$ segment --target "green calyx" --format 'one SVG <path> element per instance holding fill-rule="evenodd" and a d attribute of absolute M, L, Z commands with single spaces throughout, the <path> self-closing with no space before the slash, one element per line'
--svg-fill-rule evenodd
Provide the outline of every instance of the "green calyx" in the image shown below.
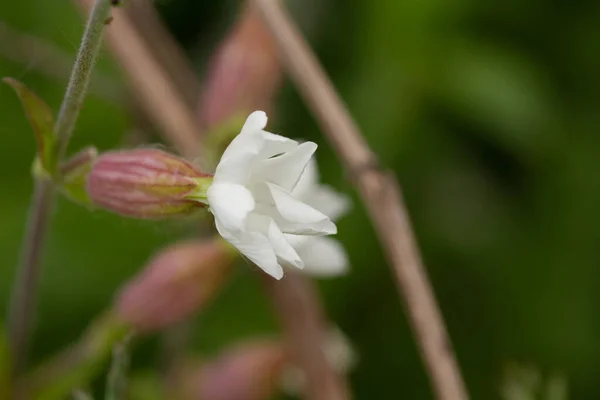
<path fill-rule="evenodd" d="M 208 205 L 207 193 L 208 189 L 213 183 L 213 176 L 204 176 L 206 177 L 194 178 L 193 179 L 197 186 L 193 191 L 185 196 L 186 199 L 196 201 L 206 205 Z"/>

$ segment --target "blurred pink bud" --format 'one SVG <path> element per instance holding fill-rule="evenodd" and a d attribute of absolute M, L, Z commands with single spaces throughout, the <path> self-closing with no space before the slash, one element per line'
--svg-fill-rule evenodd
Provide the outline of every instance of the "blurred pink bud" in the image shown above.
<path fill-rule="evenodd" d="M 150 332 L 159 330 L 177 323 L 189 317 L 213 298 L 228 275 L 232 264 L 236 256 L 224 241 L 217 239 L 205 241 L 195 240 L 177 243 L 168 247 L 156 255 L 148 264 L 143 271 L 126 284 L 120 293 L 116 302 L 116 310 L 120 318 L 132 325 L 137 332 Z"/>
<path fill-rule="evenodd" d="M 253 5 L 246 5 L 237 23 L 216 52 L 212 60 L 200 106 L 200 115 L 204 124 L 209 128 L 224 122 L 235 115 L 246 114 L 257 109 L 268 111 L 272 98 L 279 87 L 282 74 L 281 67 L 277 55 L 276 45 Z"/>
<path fill-rule="evenodd" d="M 236 346 L 232 348 L 218 358 L 205 364 L 195 373 L 188 377 L 191 387 L 192 399 L 225 400 L 265 400 L 271 398 L 279 386 L 280 376 L 286 364 L 286 353 L 282 344 L 275 341 L 262 341 L 254 340 Z"/>
<path fill-rule="evenodd" d="M 205 206 L 202 202 L 202 192 L 212 182 L 212 177 L 199 171 L 195 166 L 183 159 L 163 151 L 155 149 L 137 149 L 126 151 L 108 152 L 98 157 L 91 170 L 87 185 L 88 193 L 92 203 L 119 214 L 139 218 L 160 218 L 187 214 Z"/>

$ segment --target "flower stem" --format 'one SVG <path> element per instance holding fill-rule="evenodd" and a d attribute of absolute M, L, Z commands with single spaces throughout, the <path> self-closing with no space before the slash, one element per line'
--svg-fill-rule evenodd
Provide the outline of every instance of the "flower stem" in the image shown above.
<path fill-rule="evenodd" d="M 40 263 L 44 242 L 49 226 L 52 207 L 54 202 L 55 184 L 46 177 L 37 177 L 29 213 L 26 231 L 23 240 L 17 274 L 14 282 L 11 302 L 9 326 L 14 373 L 22 371 L 26 362 L 34 316 L 40 272 Z M 64 156 L 88 87 L 95 59 L 99 53 L 104 27 L 112 6 L 110 0 L 96 0 L 88 21 L 56 123 L 55 128 L 58 144 L 58 160 Z"/>
<path fill-rule="evenodd" d="M 75 64 L 73 68 L 65 95 L 58 116 L 55 127 L 55 132 L 58 139 L 58 152 L 60 159 L 64 156 L 70 138 L 80 111 L 88 88 L 93 67 L 101 47 L 103 33 L 109 17 L 112 4 L 110 0 L 96 0 L 90 14 L 82 39 Z"/>

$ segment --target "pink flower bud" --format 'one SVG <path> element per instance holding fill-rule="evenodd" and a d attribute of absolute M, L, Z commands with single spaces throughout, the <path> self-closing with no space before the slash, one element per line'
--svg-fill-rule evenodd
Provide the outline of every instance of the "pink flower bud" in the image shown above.
<path fill-rule="evenodd" d="M 231 32 L 225 39 L 215 54 L 212 60 L 200 106 L 200 115 L 204 124 L 209 128 L 224 122 L 235 115 L 248 113 L 257 109 L 268 111 L 272 98 L 279 87 L 282 75 L 281 66 L 278 60 L 276 46 L 268 31 L 253 5 L 246 5 L 243 13 Z"/>
<path fill-rule="evenodd" d="M 143 271 L 135 277 L 122 289 L 116 302 L 116 310 L 121 319 L 129 323 L 139 332 L 152 332 L 168 327 L 189 317 L 213 298 L 224 281 L 236 256 L 220 238 L 207 241 L 194 240 L 178 243 L 167 248 L 160 252 L 151 260 Z"/>
<path fill-rule="evenodd" d="M 138 149 L 134 150 L 111 152 L 99 156 L 93 166 L 89 176 L 87 185 L 88 193 L 92 203 L 119 214 L 139 218 L 160 218 L 185 214 L 192 212 L 204 206 L 201 202 L 190 199 L 190 196 L 203 187 L 203 180 L 211 181 L 210 175 L 202 173 L 190 163 L 179 157 L 157 149 Z"/>
<path fill-rule="evenodd" d="M 279 386 L 280 376 L 286 364 L 286 353 L 282 344 L 274 341 L 262 341 L 254 340 L 236 346 L 232 348 L 218 358 L 205 364 L 197 371 L 187 377 L 188 382 L 187 386 L 191 392 L 190 398 L 197 399 L 224 400 L 266 400 L 271 398 Z"/>

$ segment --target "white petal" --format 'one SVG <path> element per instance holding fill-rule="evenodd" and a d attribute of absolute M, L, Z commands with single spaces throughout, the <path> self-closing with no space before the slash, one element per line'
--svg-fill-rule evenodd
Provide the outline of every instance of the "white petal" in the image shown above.
<path fill-rule="evenodd" d="M 240 135 L 249 133 L 262 131 L 266 127 L 268 119 L 266 113 L 263 111 L 255 111 L 249 115 L 241 130 Z"/>
<path fill-rule="evenodd" d="M 307 241 L 297 250 L 305 265 L 304 272 L 316 277 L 332 277 L 345 274 L 348 270 L 348 260 L 346 252 L 342 245 L 335 239 L 324 237 L 312 237 Z"/>
<path fill-rule="evenodd" d="M 288 152 L 294 149 L 298 146 L 298 142 L 283 136 L 271 133 L 264 130 L 260 132 L 262 138 L 264 142 L 264 145 L 259 154 L 259 159 L 267 159 L 274 156 Z"/>
<path fill-rule="evenodd" d="M 207 189 L 207 199 L 212 212 L 215 216 L 227 230 L 243 230 L 247 214 L 255 208 L 255 202 L 251 193 L 242 185 L 227 183 L 214 183 Z"/>
<path fill-rule="evenodd" d="M 247 119 L 240 133 L 231 142 L 221 157 L 213 178 L 215 182 L 231 182 L 243 184 L 247 181 L 252 169 L 252 163 L 264 147 L 265 140 L 262 134 L 262 129 L 266 126 L 267 120 L 266 114 L 261 111 L 254 111 Z"/>
<path fill-rule="evenodd" d="M 260 209 L 256 212 L 265 212 L 272 216 L 284 233 L 312 235 L 325 235 L 337 233 L 336 225 L 324 214 L 293 197 L 290 193 L 275 185 L 267 183 L 275 208 L 269 208 L 262 204 Z"/>
<path fill-rule="evenodd" d="M 246 134 L 240 134 L 233 139 L 223 154 L 218 164 L 213 178 L 214 182 L 231 182 L 243 184 L 247 181 L 252 170 L 251 165 L 256 158 L 264 145 L 264 141 L 261 134 L 256 132 L 251 132 Z"/>
<path fill-rule="evenodd" d="M 229 242 L 251 261 L 270 275 L 277 279 L 283 278 L 283 268 L 278 264 L 277 259 L 269 240 L 265 236 L 255 232 L 245 232 L 239 231 L 233 232 L 225 228 L 220 222 L 218 218 L 214 218 L 217 230 L 222 237 Z"/>
<path fill-rule="evenodd" d="M 337 220 L 338 219 L 347 213 L 351 206 L 351 200 L 346 196 L 341 194 L 331 187 L 327 185 L 318 185 L 310 195 L 301 199 L 309 205 L 326 215 L 333 220 Z"/>
<path fill-rule="evenodd" d="M 296 251 L 286 240 L 284 235 L 280 229 L 272 219 L 269 224 L 268 231 L 268 237 L 275 252 L 278 257 L 297 268 L 303 268 L 304 265 L 303 261 Z"/>
<path fill-rule="evenodd" d="M 318 188 L 319 177 L 317 165 L 316 161 L 313 156 L 309 161 L 304 170 L 297 184 L 292 193 L 295 197 L 303 201 L 306 201 L 307 197 L 314 191 Z"/>
<path fill-rule="evenodd" d="M 264 235 L 268 238 L 277 257 L 286 263 L 298 268 L 303 268 L 304 266 L 303 262 L 292 245 L 286 241 L 286 237 L 274 221 L 268 216 L 252 213 L 249 217 L 247 222 L 248 230 L 251 231 L 260 233 Z"/>
<path fill-rule="evenodd" d="M 279 156 L 258 161 L 256 165 L 252 179 L 271 182 L 281 187 L 285 190 L 290 191 L 294 189 L 305 169 L 309 161 L 317 148 L 316 144 L 312 142 L 306 142 L 301 144 L 293 150 L 285 153 Z"/>
<path fill-rule="evenodd" d="M 284 233 L 284 236 L 287 242 L 295 249 L 300 249 L 305 243 L 314 238 L 311 236 L 290 234 Z"/>

